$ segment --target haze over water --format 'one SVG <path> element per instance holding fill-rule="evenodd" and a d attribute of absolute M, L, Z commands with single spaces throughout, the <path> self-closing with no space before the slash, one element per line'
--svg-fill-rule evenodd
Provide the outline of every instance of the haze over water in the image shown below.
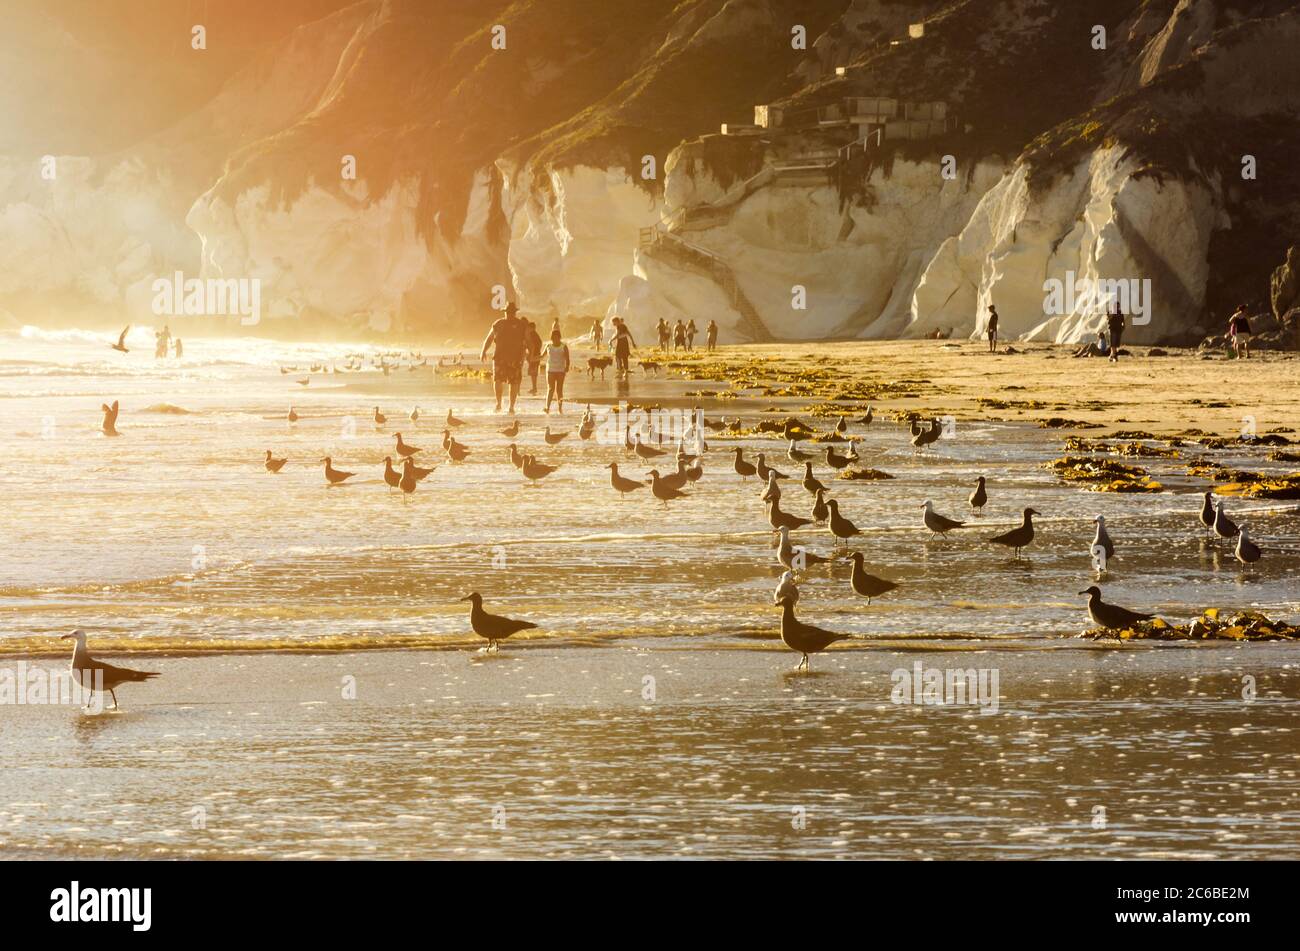
<path fill-rule="evenodd" d="M 1027 427 L 958 419 L 955 436 L 921 457 L 892 420 L 856 428 L 864 464 L 893 473 L 894 481 L 848 483 L 816 470 L 860 528 L 867 569 L 902 586 L 869 606 L 849 589 L 847 568 L 812 569 L 801 584 L 800 617 L 860 637 L 813 659 L 813 675 L 789 676 L 797 658 L 780 645 L 772 592 L 779 574 L 756 483 L 734 475 L 727 440 L 711 434 L 705 478 L 667 512 L 644 491 L 624 501 L 608 487 L 607 461 L 638 478 L 648 469 L 596 440 L 543 445 L 540 401 L 522 400 L 520 448 L 562 468 L 533 488 L 510 466 L 487 384 L 414 371 L 307 374 L 310 364 L 339 365 L 373 347 L 186 339 L 186 358 L 154 361 L 149 331 L 138 328 L 125 358 L 108 350 L 108 335 L 30 331 L 0 343 L 0 479 L 8 513 L 0 528 L 0 641 L 86 629 L 91 641 L 128 639 L 160 656 L 130 659 L 165 676 L 122 693 L 124 714 L 89 719 L 66 707 L 9 709 L 0 783 L 0 828 L 14 853 L 250 855 L 968 855 L 1296 854 L 1294 701 L 1300 681 L 1293 645 L 1136 645 L 1119 650 L 1070 636 L 1089 626 L 1078 591 L 1091 583 L 1092 516 L 1104 513 L 1118 550 L 1104 583 L 1108 600 L 1183 621 L 1211 605 L 1295 620 L 1300 546 L 1291 503 L 1234 502 L 1229 510 L 1271 548 L 1266 570 L 1241 571 L 1227 547 L 1203 541 L 1194 486 L 1179 460 L 1143 460 L 1173 492 L 1128 497 L 1062 487 L 1042 463 L 1060 454 L 1059 437 Z M 1000 670 L 1000 711 L 891 704 L 891 671 L 924 665 Z M 468 423 L 456 435 L 474 451 L 465 465 L 443 464 L 408 500 L 380 480 L 395 430 L 436 462 L 447 409 Z M 498 658 L 479 655 L 460 596 L 482 591 L 489 610 L 538 622 L 540 637 L 509 640 Z M 990 506 L 975 526 L 932 541 L 919 525 L 922 500 L 959 519 L 977 474 L 989 475 Z M 982 540 L 1017 522 L 1025 504 L 1040 510 L 1039 538 L 1020 564 Z M 598 410 L 620 394 L 610 380 L 571 376 L 568 413 L 551 427 L 575 430 L 585 400 Z M 678 401 L 699 383 L 635 375 L 633 402 Z M 339 652 L 337 638 L 396 648 L 419 636 L 449 651 Z M 747 439 L 738 443 L 793 476 L 782 442 Z M 99 403 L 121 400 L 120 439 L 101 436 Z M 767 400 L 704 406 L 707 413 L 754 419 Z M 811 499 L 795 482 L 784 483 L 783 509 L 806 515 Z M 326 488 L 319 458 L 359 474 L 343 487 Z M 828 532 L 798 531 L 794 539 L 827 554 Z M 290 460 L 278 476 L 262 468 L 265 449 Z M 357 677 L 358 700 L 339 701 L 340 677 Z M 185 815 L 201 804 L 212 821 L 200 835 Z M 506 810 L 506 834 L 490 825 L 493 804 Z M 267 657 L 228 653 L 231 646 L 274 649 Z M 1259 682 L 1254 703 L 1241 698 L 1245 675 Z M 807 400 L 777 404 L 807 420 Z M 1094 805 L 1106 806 L 1107 829 L 1094 829 Z M 806 809 L 805 829 L 790 826 L 794 808 Z"/>

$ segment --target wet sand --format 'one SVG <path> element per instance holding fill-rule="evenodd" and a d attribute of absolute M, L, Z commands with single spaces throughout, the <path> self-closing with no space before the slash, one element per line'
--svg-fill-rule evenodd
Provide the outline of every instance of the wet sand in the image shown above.
<path fill-rule="evenodd" d="M 773 642 L 742 650 L 509 643 L 501 653 L 395 651 L 301 657 L 278 654 L 151 659 L 162 678 L 120 691 L 124 711 L 91 716 L 55 706 L 8 709 L 0 763 L 0 854 L 10 857 L 341 858 L 1053 858 L 1300 858 L 1296 706 L 1300 669 L 1286 644 L 1053 651 L 982 651 L 954 659 L 855 643 L 814 658 L 811 674 L 793 672 L 793 656 Z M 979 706 L 894 704 L 892 671 L 918 662 L 999 670 L 999 711 L 982 715 Z M 1258 684 L 1253 703 L 1241 697 L 1247 674 Z M 356 700 L 342 700 L 345 678 L 354 678 Z"/>
<path fill-rule="evenodd" d="M 125 712 L 87 715 L 66 706 L 6 706 L 0 768 L 0 835 L 5 856 L 328 857 L 1298 857 L 1296 718 L 1300 646 L 1287 643 L 1124 644 L 1081 640 L 1093 515 L 1105 514 L 1119 549 L 1103 584 L 1109 599 L 1181 622 L 1212 606 L 1296 621 L 1300 540 L 1295 501 L 1233 499 L 1233 510 L 1270 549 L 1263 563 L 1245 571 L 1194 520 L 1207 479 L 1188 471 L 1189 457 L 1139 459 L 1167 489 L 1151 496 L 1088 492 L 1045 469 L 1072 430 L 1037 427 L 1053 416 L 1155 435 L 1195 429 L 1234 438 L 1249 414 L 1262 434 L 1295 420 L 1294 359 L 1272 355 L 1244 364 L 1181 354 L 1120 362 L 1069 359 L 1061 347 L 990 357 L 977 342 L 929 342 L 735 347 L 678 360 L 676 371 L 630 381 L 570 379 L 570 415 L 546 420 L 535 397 L 521 402 L 522 447 L 562 466 L 538 488 L 527 487 L 509 463 L 485 383 L 426 372 L 316 374 L 304 389 L 276 365 L 335 360 L 271 348 L 259 364 L 213 355 L 209 366 L 87 365 L 60 349 L 12 372 L 0 413 L 10 518 L 0 531 L 0 659 L 63 666 L 69 651 L 56 635 L 83 626 L 92 651 L 163 676 L 119 691 Z M 779 574 L 756 485 L 730 471 L 735 445 L 793 472 L 780 440 L 753 430 L 759 420 L 793 413 L 827 428 L 826 400 L 846 392 L 878 409 L 875 425 L 853 428 L 866 464 L 890 471 L 892 481 L 832 483 L 872 570 L 902 585 L 869 606 L 850 591 L 844 566 L 811 570 L 801 583 L 801 618 L 854 636 L 796 676 L 770 601 Z M 636 478 L 649 468 L 596 441 L 542 445 L 541 427 L 574 428 L 582 402 L 600 408 L 622 398 L 742 418 L 743 434 L 711 433 L 705 478 L 667 514 L 652 498 L 618 499 L 602 466 L 614 457 Z M 435 447 L 448 406 L 464 419 L 469 462 L 444 466 L 408 500 L 378 478 L 396 429 L 417 445 Z M 891 702 L 892 671 L 925 669 L 998 671 L 998 710 Z M 492 610 L 541 624 L 491 658 L 478 653 L 460 596 L 477 587 Z M 918 523 L 921 498 L 960 518 L 976 474 L 990 475 L 990 508 L 962 533 L 931 540 Z M 1019 562 L 984 539 L 1016 523 L 1025 503 L 1044 511 L 1034 548 Z M 918 455 L 895 413 L 955 416 L 957 435 Z M 1264 447 L 1238 445 L 1203 451 L 1222 464 L 1284 473 Z M 122 439 L 96 436 L 97 405 L 106 394 L 123 397 Z M 316 461 L 325 452 L 359 476 L 345 488 L 326 489 Z M 278 477 L 260 467 L 266 447 L 292 460 Z M 825 528 L 798 531 L 795 541 L 828 552 Z M 808 508 L 803 489 L 787 485 L 787 511 Z M 367 423 L 376 402 L 393 418 L 382 428 Z M 304 418 L 292 427 L 281 416 L 292 402 Z M 342 700 L 345 677 L 355 677 L 356 700 Z"/>

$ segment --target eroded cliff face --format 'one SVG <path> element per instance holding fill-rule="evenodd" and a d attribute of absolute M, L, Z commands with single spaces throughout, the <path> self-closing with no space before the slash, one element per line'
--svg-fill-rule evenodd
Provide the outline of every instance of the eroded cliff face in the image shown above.
<path fill-rule="evenodd" d="M 615 0 L 596 17 L 578 0 L 431 9 L 417 0 L 366 0 L 336 9 L 326 0 L 298 0 L 312 15 L 234 63 L 209 98 L 136 144 L 101 154 L 59 155 L 57 179 L 42 180 L 39 147 L 0 158 L 0 306 L 34 322 L 54 306 L 102 315 L 105 324 L 146 313 L 155 275 L 259 278 L 265 319 L 285 332 L 332 329 L 441 339 L 483 321 L 497 284 L 539 318 L 622 315 L 644 337 L 658 320 L 718 320 L 724 341 L 979 334 L 987 304 L 997 303 L 1004 336 L 1066 342 L 1092 336 L 1099 318 L 1070 300 L 1053 313 L 1045 285 L 1103 279 L 1149 282 L 1150 320 L 1129 331 L 1134 342 L 1180 341 L 1202 328 L 1226 269 L 1267 275 L 1294 241 L 1300 177 L 1280 170 L 1291 150 L 1284 135 L 1257 142 L 1300 112 L 1300 4 L 1281 0 L 1102 0 L 1086 14 L 1029 0 L 789 0 Z M 867 161 L 838 163 L 834 129 L 716 136 L 719 122 L 748 123 L 755 102 L 806 111 L 871 94 L 949 103 L 954 121 L 936 141 L 878 142 Z M 1223 258 L 1229 228 L 1246 240 L 1267 230 L 1258 261 Z M 1233 152 L 1260 152 L 1260 176 L 1244 182 Z M 1109 26 L 1109 52 L 1087 50 L 1093 18 Z M 507 51 L 492 51 L 489 30 L 499 21 L 511 31 Z M 809 26 L 807 54 L 790 49 L 791 23 Z M 356 178 L 339 173 L 345 156 L 356 158 Z M 655 160 L 656 177 L 641 179 L 644 157 Z M 908 39 L 907 25 L 924 22 L 921 38 Z"/>

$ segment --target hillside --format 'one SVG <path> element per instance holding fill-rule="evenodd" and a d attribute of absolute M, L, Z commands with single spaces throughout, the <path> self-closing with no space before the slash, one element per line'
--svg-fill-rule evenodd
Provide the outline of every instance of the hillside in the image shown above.
<path fill-rule="evenodd" d="M 121 0 L 116 18 L 87 0 L 59 0 L 44 7 L 15 6 L 9 19 L 26 44 L 0 44 L 0 60 L 20 79 L 1 94 L 13 118 L 0 131 L 0 304 L 17 322 L 141 320 L 151 278 L 174 271 L 259 278 L 273 318 L 265 332 L 445 336 L 478 331 L 501 284 L 531 313 L 577 318 L 619 313 L 639 327 L 662 316 L 719 320 L 725 339 L 918 336 L 937 329 L 970 335 L 989 301 L 998 301 L 1005 332 L 1036 339 L 1076 340 L 1090 333 L 1089 313 L 1045 314 L 1043 280 L 1066 275 L 1150 281 L 1153 315 L 1135 339 L 1186 343 L 1202 336 L 1241 300 L 1267 311 L 1271 276 L 1296 241 L 1300 178 L 1293 170 L 1300 0 L 1099 0 L 1085 5 L 1026 0 L 378 0 L 203 4 Z M 884 98 L 923 117 L 898 128 L 845 115 Z M 189 49 L 189 25 L 203 8 L 209 49 Z M 59 179 L 40 179 L 40 156 L 59 155 Z M 753 127 L 756 105 L 768 106 L 769 127 Z M 1243 155 L 1254 156 L 1258 176 L 1242 179 Z M 806 289 L 806 308 L 791 307 L 793 286 Z M 807 33 L 806 49 L 791 44 L 796 27 Z"/>

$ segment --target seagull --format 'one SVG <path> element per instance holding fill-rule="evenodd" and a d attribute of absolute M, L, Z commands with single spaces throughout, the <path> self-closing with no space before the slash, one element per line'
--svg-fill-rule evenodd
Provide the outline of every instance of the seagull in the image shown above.
<path fill-rule="evenodd" d="M 293 406 L 290 406 L 289 411 L 286 418 L 291 423 L 295 423 L 299 418 L 297 413 Z"/>
<path fill-rule="evenodd" d="M 735 455 L 734 462 L 734 469 L 743 479 L 755 474 L 757 470 L 753 464 L 746 462 L 743 458 L 743 451 L 741 447 L 737 446 L 732 449 Z"/>
<path fill-rule="evenodd" d="M 383 475 L 384 482 L 389 486 L 390 490 L 399 487 L 403 476 L 393 468 L 391 455 L 384 458 L 385 468 Z"/>
<path fill-rule="evenodd" d="M 792 571 L 788 570 L 783 573 L 774 593 L 774 605 L 780 605 L 783 599 L 789 600 L 792 605 L 798 603 L 799 593 Z"/>
<path fill-rule="evenodd" d="M 381 426 L 385 424 L 388 418 L 382 413 L 380 411 L 377 405 L 374 409 L 374 421 L 377 426 Z"/>
<path fill-rule="evenodd" d="M 842 434 L 846 433 L 848 428 L 846 419 L 844 415 L 840 415 L 835 427 L 835 432 Z"/>
<path fill-rule="evenodd" d="M 1096 526 L 1096 532 L 1090 550 L 1095 550 L 1100 546 L 1104 552 L 1106 561 L 1114 559 L 1114 545 L 1106 529 L 1104 515 L 1098 515 L 1094 519 Z"/>
<path fill-rule="evenodd" d="M 454 416 L 451 409 L 449 409 L 446 418 L 446 425 L 449 427 L 457 427 L 465 425 L 463 421 L 455 417 Z"/>
<path fill-rule="evenodd" d="M 310 383 L 310 377 L 294 381 L 299 385 L 304 386 L 308 386 Z"/>
<path fill-rule="evenodd" d="M 923 504 L 923 522 L 925 526 L 933 534 L 943 535 L 950 530 L 961 527 L 966 523 L 948 518 L 934 511 L 932 501 L 926 500 Z"/>
<path fill-rule="evenodd" d="M 119 403 L 116 399 L 111 405 L 107 404 L 101 404 L 101 408 L 104 414 L 101 429 L 105 436 L 115 437 L 120 435 L 115 426 L 119 411 Z"/>
<path fill-rule="evenodd" d="M 1239 527 L 1235 552 L 1236 559 L 1244 565 L 1251 564 L 1260 560 L 1261 556 L 1261 549 L 1249 539 L 1246 526 L 1243 522 Z"/>
<path fill-rule="evenodd" d="M 529 480 L 531 484 L 536 485 L 540 479 L 544 478 L 557 470 L 559 466 L 540 463 L 531 455 L 523 455 L 520 470 L 525 478 Z"/>
<path fill-rule="evenodd" d="M 580 423 L 578 431 L 580 439 L 584 441 L 589 440 L 596 428 L 595 420 L 589 415 L 584 415 Z"/>
<path fill-rule="evenodd" d="M 71 664 L 73 678 L 86 690 L 108 691 L 113 699 L 114 709 L 118 709 L 118 703 L 115 693 L 115 687 L 130 682 L 142 682 L 160 675 L 156 672 L 139 671 L 120 667 L 94 659 L 87 650 L 85 633 L 79 629 L 64 635 L 60 639 L 73 639 L 75 643 Z"/>
<path fill-rule="evenodd" d="M 520 631 L 537 628 L 536 623 L 490 614 L 482 608 L 482 595 L 475 591 L 459 600 L 472 602 L 470 617 L 471 628 L 476 634 L 488 640 L 488 651 L 499 650 L 498 642 Z"/>
<path fill-rule="evenodd" d="M 803 463 L 812 458 L 812 454 L 802 451 L 797 448 L 797 441 L 790 440 L 787 452 L 787 456 L 792 462 L 799 463 Z"/>
<path fill-rule="evenodd" d="M 569 432 L 551 433 L 548 425 L 544 432 L 544 438 L 545 442 L 551 445 L 556 445 L 569 435 Z"/>
<path fill-rule="evenodd" d="M 413 424 L 417 423 L 420 415 L 419 413 L 418 406 L 413 408 L 408 417 Z"/>
<path fill-rule="evenodd" d="M 417 482 L 422 481 L 434 472 L 439 467 L 436 465 L 426 468 L 416 465 L 411 457 L 407 457 L 405 461 Z"/>
<path fill-rule="evenodd" d="M 1088 614 L 1092 621 L 1100 627 L 1111 629 L 1130 627 L 1140 621 L 1152 619 L 1154 615 L 1137 612 L 1101 601 L 1101 590 L 1095 585 L 1077 593 L 1089 595 Z"/>
<path fill-rule="evenodd" d="M 780 539 L 777 550 L 778 561 L 786 568 L 792 571 L 800 571 L 816 565 L 826 563 L 829 559 L 809 551 L 806 547 L 792 545 L 789 538 L 789 528 L 783 527 L 778 529 Z"/>
<path fill-rule="evenodd" d="M 610 471 L 610 481 L 613 488 L 620 493 L 620 498 L 625 497 L 627 493 L 646 486 L 645 483 L 637 480 L 627 478 L 619 474 L 617 462 L 611 462 L 606 466 Z"/>
<path fill-rule="evenodd" d="M 266 470 L 272 473 L 276 473 L 280 472 L 287 462 L 287 458 L 274 458 L 271 450 L 267 450 L 264 463 Z"/>
<path fill-rule="evenodd" d="M 777 476 L 775 471 L 769 470 L 769 476 L 760 500 L 766 503 L 779 502 L 781 495 L 781 491 L 777 481 Z"/>
<path fill-rule="evenodd" d="M 870 425 L 873 419 L 873 408 L 869 405 L 865 414 L 857 422 L 863 425 Z"/>
<path fill-rule="evenodd" d="M 805 470 L 802 482 L 803 488 L 811 494 L 815 495 L 819 492 L 827 491 L 827 487 L 814 476 L 811 462 L 805 462 Z"/>
<path fill-rule="evenodd" d="M 522 468 L 524 456 L 519 453 L 515 443 L 511 443 L 508 448 L 510 461 L 517 469 Z"/>
<path fill-rule="evenodd" d="M 1205 529 L 1205 533 L 1207 537 L 1213 528 L 1216 514 L 1215 505 L 1212 492 L 1206 491 L 1203 497 L 1203 505 L 1199 515 L 1199 520 Z"/>
<path fill-rule="evenodd" d="M 802 517 L 782 511 L 779 504 L 779 498 L 772 500 L 768 506 L 768 522 L 775 531 L 783 527 L 791 530 L 796 530 L 812 524 L 812 519 Z"/>
<path fill-rule="evenodd" d="M 452 462 L 462 462 L 472 451 L 449 435 L 449 431 L 444 430 L 444 434 L 447 438 L 445 447 L 447 455 Z"/>
<path fill-rule="evenodd" d="M 698 481 L 704 474 L 702 463 L 697 463 L 696 465 L 686 468 L 685 473 L 689 482 L 693 483 Z"/>
<path fill-rule="evenodd" d="M 986 480 L 984 476 L 979 476 L 974 490 L 969 497 L 969 503 L 971 508 L 981 513 L 983 508 L 987 503 Z"/>
<path fill-rule="evenodd" d="M 645 445 L 641 440 L 639 431 L 633 437 L 633 451 L 639 457 L 646 460 L 664 455 L 664 451 Z"/>
<path fill-rule="evenodd" d="M 404 461 L 404 470 L 399 482 L 399 486 L 404 494 L 408 495 L 414 492 L 418 481 L 412 469 L 413 464 L 409 456 Z"/>
<path fill-rule="evenodd" d="M 131 325 L 127 325 L 125 329 L 121 333 L 116 343 L 111 345 L 111 348 L 124 354 L 129 352 L 128 348 L 125 345 L 125 341 L 131 327 Z"/>
<path fill-rule="evenodd" d="M 332 458 L 328 456 L 320 460 L 325 466 L 324 472 L 327 480 L 331 485 L 335 485 L 343 483 L 347 479 L 351 477 L 356 473 L 337 470 L 332 467 Z"/>
<path fill-rule="evenodd" d="M 1213 527 L 1215 533 L 1223 538 L 1232 538 L 1237 536 L 1239 532 L 1238 526 L 1227 517 L 1224 508 L 1224 503 L 1221 499 L 1217 505 Z"/>
<path fill-rule="evenodd" d="M 769 474 L 775 474 L 775 478 L 782 479 L 789 478 L 787 475 L 766 465 L 763 453 L 759 453 L 756 458 L 756 462 L 755 466 L 758 477 L 765 482 L 769 481 Z"/>
<path fill-rule="evenodd" d="M 396 451 L 399 457 L 405 457 L 414 455 L 424 450 L 408 445 L 404 443 L 400 432 L 395 433 Z"/>
<path fill-rule="evenodd" d="M 846 456 L 841 456 L 835 453 L 833 447 L 827 446 L 825 452 L 825 459 L 828 465 L 835 469 L 842 469 L 849 465 L 851 459 Z"/>
<path fill-rule="evenodd" d="M 676 470 L 661 477 L 661 484 L 669 488 L 679 490 L 685 487 L 688 481 L 685 462 L 678 458 Z"/>
<path fill-rule="evenodd" d="M 517 419 L 508 426 L 500 430 L 501 433 L 507 437 L 513 439 L 520 433 L 520 425 Z"/>
<path fill-rule="evenodd" d="M 1034 528 L 1032 522 L 1032 516 L 1042 514 L 1031 508 L 1026 508 L 1023 512 L 1023 520 L 1020 526 L 1000 535 L 987 539 L 988 542 L 1003 545 L 1014 549 L 1014 557 L 1018 558 L 1020 550 L 1028 546 L 1034 538 Z"/>
<path fill-rule="evenodd" d="M 663 502 L 666 509 L 669 501 L 689 496 L 687 494 L 664 484 L 658 470 L 654 469 L 649 472 L 652 494 Z"/>
<path fill-rule="evenodd" d="M 819 489 L 816 495 L 812 511 L 812 518 L 814 523 L 819 524 L 825 523 L 829 517 L 829 507 L 826 502 L 824 490 Z"/>
<path fill-rule="evenodd" d="M 796 670 L 808 667 L 808 654 L 824 651 L 831 644 L 850 635 L 835 633 L 803 623 L 795 617 L 793 601 L 788 598 L 780 598 L 777 603 L 782 609 L 781 632 L 782 641 L 791 649 L 802 654 L 802 659 Z"/>
<path fill-rule="evenodd" d="M 830 515 L 828 525 L 830 533 L 838 540 L 843 540 L 847 543 L 848 539 L 862 533 L 850 520 L 839 513 L 838 501 L 834 499 L 828 499 L 827 504 L 830 508 Z"/>
<path fill-rule="evenodd" d="M 814 434 L 813 430 L 808 426 L 797 419 L 792 417 L 787 418 L 783 426 L 782 433 L 783 438 L 787 440 L 797 440 L 811 438 Z"/>
<path fill-rule="evenodd" d="M 863 565 L 864 559 L 863 553 L 855 551 L 848 556 L 853 564 L 850 582 L 852 589 L 858 594 L 867 598 L 869 605 L 872 598 L 882 595 L 897 588 L 898 584 L 872 575 L 866 572 Z"/>

